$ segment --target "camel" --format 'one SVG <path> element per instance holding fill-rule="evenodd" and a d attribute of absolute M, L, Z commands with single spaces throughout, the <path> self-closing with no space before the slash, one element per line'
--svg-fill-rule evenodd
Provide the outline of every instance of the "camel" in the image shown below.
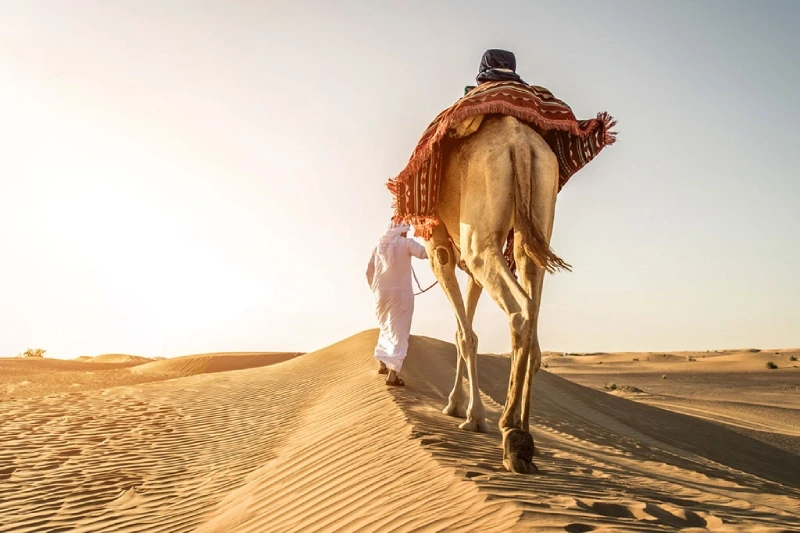
<path fill-rule="evenodd" d="M 529 430 L 532 381 L 542 364 L 537 327 L 544 273 L 571 269 L 550 248 L 559 182 L 559 166 L 555 155 L 540 133 L 528 125 L 510 116 L 486 115 L 477 131 L 461 140 L 444 154 L 442 180 L 436 215 L 439 220 L 430 239 L 425 241 L 432 269 L 451 304 L 457 320 L 456 345 L 458 354 L 454 386 L 443 412 L 448 415 L 467 419 L 458 426 L 468 431 L 484 432 L 488 430 L 480 394 L 477 367 L 477 338 L 472 327 L 476 306 L 484 288 L 508 317 L 513 354 L 507 398 L 498 425 L 503 437 L 503 466 L 513 473 L 532 474 L 539 472 L 533 461 L 534 441 Z M 519 279 L 511 272 L 503 255 L 503 246 L 512 227 L 514 231 L 514 253 Z M 457 264 L 468 274 L 465 304 L 455 273 Z M 465 367 L 469 384 L 468 404 L 462 383 Z"/>

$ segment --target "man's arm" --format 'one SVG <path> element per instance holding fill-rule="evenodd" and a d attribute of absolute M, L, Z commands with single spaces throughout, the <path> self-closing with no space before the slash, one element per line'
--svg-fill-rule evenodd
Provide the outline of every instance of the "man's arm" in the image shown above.
<path fill-rule="evenodd" d="M 427 259 L 428 255 L 425 247 L 416 241 L 410 238 L 406 238 L 407 243 L 409 252 L 411 255 L 420 259 Z"/>

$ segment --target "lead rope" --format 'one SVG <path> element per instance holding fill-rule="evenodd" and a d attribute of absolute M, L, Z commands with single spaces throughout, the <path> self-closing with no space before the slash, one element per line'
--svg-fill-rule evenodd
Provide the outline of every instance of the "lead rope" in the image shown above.
<path fill-rule="evenodd" d="M 438 280 L 425 289 L 423 290 L 417 278 L 417 277 L 412 264 L 411 269 L 411 271 L 415 281 L 417 285 L 420 290 L 420 292 L 414 293 L 414 296 L 416 296 L 426 292 L 436 285 L 438 282 Z"/>

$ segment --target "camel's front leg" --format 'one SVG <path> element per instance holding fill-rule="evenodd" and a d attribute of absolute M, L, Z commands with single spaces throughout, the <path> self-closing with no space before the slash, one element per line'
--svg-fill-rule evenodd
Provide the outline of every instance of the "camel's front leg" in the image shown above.
<path fill-rule="evenodd" d="M 458 341 L 464 343 L 460 350 L 462 356 L 461 360 L 465 362 L 467 367 L 470 387 L 470 397 L 466 421 L 459 426 L 464 429 L 481 432 L 488 432 L 488 427 L 485 421 L 485 407 L 481 401 L 477 368 L 477 350 L 478 340 L 472 329 L 473 319 L 482 289 L 472 276 L 469 276 L 467 284 L 467 319 L 468 329 L 472 337 L 468 343 L 466 339 Z"/>
<path fill-rule="evenodd" d="M 467 419 L 460 427 L 472 431 L 486 431 L 485 410 L 478 393 L 475 361 L 477 350 L 477 338 L 472 330 L 455 273 L 455 255 L 445 229 L 438 225 L 434 230 L 431 239 L 426 244 L 432 270 L 449 300 L 456 316 L 458 328 L 456 335 L 457 359 L 455 383 L 443 413 L 452 416 L 462 417 L 466 415 Z M 466 395 L 463 388 L 463 376 L 465 366 L 471 378 L 471 391 L 468 407 Z M 473 295 L 476 304 L 481 291 L 478 285 L 477 294 Z"/>
<path fill-rule="evenodd" d="M 468 399 L 464 389 L 463 382 L 465 364 L 465 360 L 461 350 L 461 344 L 459 341 L 459 330 L 455 335 L 455 343 L 457 351 L 457 356 L 455 380 L 453 388 L 448 397 L 448 403 L 442 412 L 447 415 L 453 417 L 464 418 L 466 414 L 467 401 Z"/>

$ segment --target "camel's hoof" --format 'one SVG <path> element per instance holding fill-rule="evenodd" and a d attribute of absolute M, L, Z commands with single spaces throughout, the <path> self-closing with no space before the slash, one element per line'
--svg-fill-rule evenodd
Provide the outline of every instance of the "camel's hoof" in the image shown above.
<path fill-rule="evenodd" d="M 473 418 L 466 421 L 459 425 L 459 428 L 465 430 L 473 432 L 482 433 L 488 433 L 488 426 L 484 418 L 476 419 L 478 418 Z"/>
<path fill-rule="evenodd" d="M 539 472 L 533 461 L 534 451 L 535 448 L 533 439 L 529 432 L 514 428 L 512 429 L 504 430 L 503 439 L 503 465 L 510 472 L 522 474 L 535 474 Z"/>
<path fill-rule="evenodd" d="M 442 410 L 443 414 L 453 417 L 462 418 L 466 418 L 466 409 L 464 406 L 456 404 L 451 402 Z"/>

